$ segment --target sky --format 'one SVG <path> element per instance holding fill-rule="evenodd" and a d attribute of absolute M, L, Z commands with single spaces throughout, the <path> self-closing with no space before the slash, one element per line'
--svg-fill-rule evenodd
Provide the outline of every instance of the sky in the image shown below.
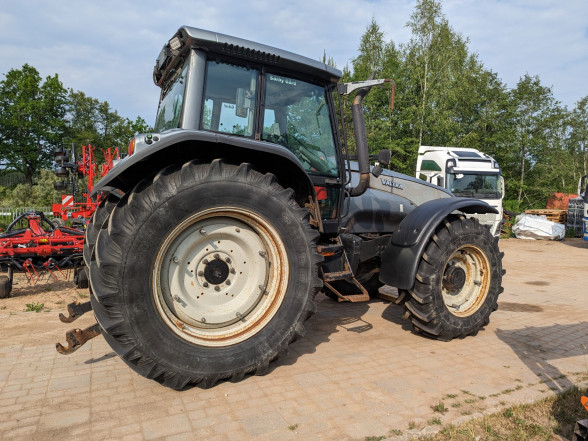
<path fill-rule="evenodd" d="M 140 116 L 153 125 L 160 92 L 151 79 L 154 62 L 162 47 L 183 24 L 231 35 L 266 44 L 319 60 L 325 51 L 341 69 L 357 56 L 360 39 L 373 17 L 384 33 L 385 40 L 399 44 L 409 42 L 410 33 L 406 26 L 417 0 L 259 0 L 252 2 L 240 0 L 143 1 L 19 0 L 0 0 L 0 81 L 10 69 L 19 69 L 26 63 L 36 68 L 43 78 L 56 72 L 65 87 L 84 92 L 88 96 L 107 102 L 122 116 L 133 119 Z M 539 75 L 542 85 L 551 87 L 555 98 L 571 110 L 581 98 L 588 96 L 588 0 L 443 0 L 443 13 L 455 31 L 469 39 L 470 53 L 477 53 L 485 68 L 494 72 L 512 89 L 524 74 Z"/>

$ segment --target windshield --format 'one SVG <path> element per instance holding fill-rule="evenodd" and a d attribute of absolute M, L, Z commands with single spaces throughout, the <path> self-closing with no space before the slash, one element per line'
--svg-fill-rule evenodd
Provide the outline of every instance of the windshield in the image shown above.
<path fill-rule="evenodd" d="M 268 74 L 266 84 L 264 117 L 262 138 L 266 141 L 283 145 L 295 154 L 309 173 L 332 176 L 338 176 L 336 152 L 333 136 L 333 132 L 329 114 L 325 88 L 299 80 L 273 74 Z"/>
<path fill-rule="evenodd" d="M 160 102 L 156 118 L 154 129 L 155 132 L 160 132 L 167 129 L 172 129 L 178 127 L 182 106 L 185 84 L 186 74 L 188 67 L 188 62 L 186 65 L 173 80 L 169 86 L 165 91 Z"/>
<path fill-rule="evenodd" d="M 488 175 L 490 174 L 464 173 L 447 173 L 447 188 L 457 196 L 472 197 L 480 199 L 501 199 L 500 180 L 500 175 L 496 174 Z"/>

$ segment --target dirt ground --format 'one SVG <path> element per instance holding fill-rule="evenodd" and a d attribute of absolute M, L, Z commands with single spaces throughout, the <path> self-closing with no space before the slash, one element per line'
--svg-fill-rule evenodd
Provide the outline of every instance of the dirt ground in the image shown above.
<path fill-rule="evenodd" d="M 43 308 L 39 312 L 61 311 L 65 311 L 68 304 L 74 300 L 83 301 L 87 300 L 89 296 L 87 289 L 76 289 L 73 280 L 73 270 L 62 270 L 64 271 L 55 273 L 57 280 L 48 273 L 39 274 L 40 280 L 33 283 L 25 273 L 15 273 L 14 276 L 13 288 L 10 297 L 5 299 L 0 299 L 0 311 L 5 312 L 21 312 L 33 309 L 26 306 L 28 304 L 33 306 L 43 304 Z"/>

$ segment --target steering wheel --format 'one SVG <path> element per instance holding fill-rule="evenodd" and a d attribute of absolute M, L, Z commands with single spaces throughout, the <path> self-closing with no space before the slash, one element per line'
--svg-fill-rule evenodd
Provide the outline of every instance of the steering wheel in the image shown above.
<path fill-rule="evenodd" d="M 290 134 L 283 136 L 287 136 L 287 139 L 293 139 L 298 145 L 298 147 L 294 147 L 290 142 L 288 145 L 292 150 L 295 155 L 301 159 L 309 164 L 318 171 L 322 173 L 331 173 L 331 167 L 326 159 L 321 157 L 310 148 L 301 140 L 294 135 Z"/>

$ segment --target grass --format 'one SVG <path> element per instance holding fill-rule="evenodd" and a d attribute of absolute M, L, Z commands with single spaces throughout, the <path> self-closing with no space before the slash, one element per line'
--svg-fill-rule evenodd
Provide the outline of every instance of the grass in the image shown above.
<path fill-rule="evenodd" d="M 468 441 L 476 439 L 488 441 L 497 441 L 501 440 L 518 441 L 553 440 L 556 434 L 571 439 L 575 422 L 581 419 L 588 418 L 588 414 L 581 404 L 580 397 L 586 391 L 573 387 L 558 395 L 544 399 L 534 403 L 509 407 L 500 412 L 469 421 L 459 426 L 450 425 L 442 428 L 437 435 L 419 438 L 423 441 Z M 438 423 L 431 420 L 432 425 Z"/>
<path fill-rule="evenodd" d="M 36 303 L 30 303 L 26 304 L 26 311 L 29 312 L 33 312 L 33 311 L 37 313 L 41 311 L 44 307 L 44 303 L 40 303 L 34 302 Z"/>
<path fill-rule="evenodd" d="M 430 407 L 432 408 L 434 412 L 443 414 L 444 413 L 448 412 L 448 410 L 445 405 L 445 404 L 441 402 L 438 404 Z"/>

